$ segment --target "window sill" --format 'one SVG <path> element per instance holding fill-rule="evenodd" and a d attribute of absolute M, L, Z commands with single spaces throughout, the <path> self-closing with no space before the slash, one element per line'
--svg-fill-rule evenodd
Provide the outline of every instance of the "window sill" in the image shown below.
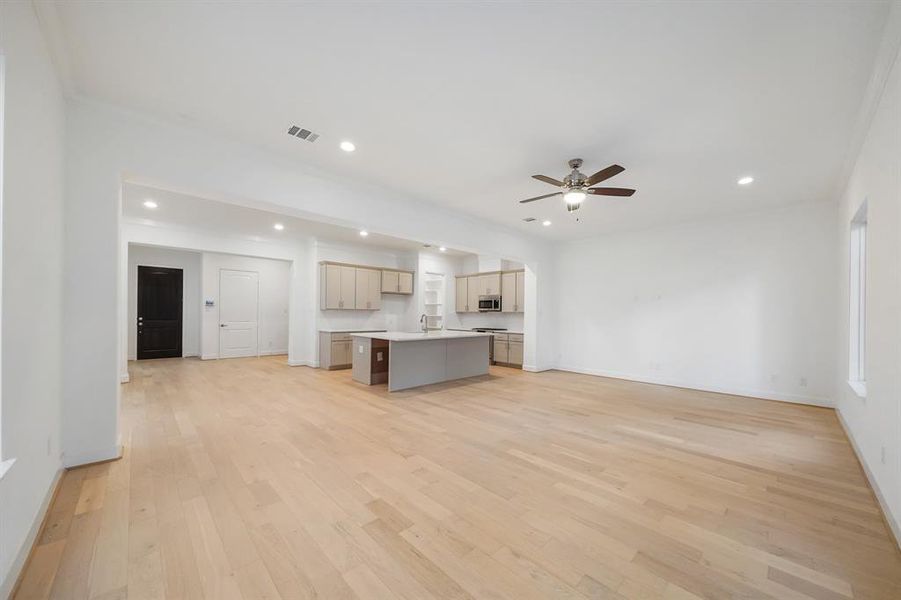
<path fill-rule="evenodd" d="M 859 381 L 849 380 L 847 383 L 858 397 L 864 399 L 867 397 L 867 389 L 865 381 Z"/>
<path fill-rule="evenodd" d="M 16 460 L 17 459 L 13 458 L 0 462 L 0 480 L 2 480 L 12 467 Z"/>

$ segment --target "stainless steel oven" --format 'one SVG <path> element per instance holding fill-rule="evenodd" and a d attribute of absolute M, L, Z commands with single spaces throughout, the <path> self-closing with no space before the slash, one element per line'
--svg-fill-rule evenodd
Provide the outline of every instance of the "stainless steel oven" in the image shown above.
<path fill-rule="evenodd" d="M 481 295 L 479 298 L 479 312 L 494 312 L 501 311 L 501 295 Z"/>

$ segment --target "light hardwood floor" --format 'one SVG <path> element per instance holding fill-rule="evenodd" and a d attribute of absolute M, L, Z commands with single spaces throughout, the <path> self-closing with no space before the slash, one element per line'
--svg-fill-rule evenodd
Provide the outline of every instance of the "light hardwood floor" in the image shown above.
<path fill-rule="evenodd" d="M 121 461 L 69 471 L 65 476 L 17 598 L 326 598 L 513 598 L 519 600 L 551 598 L 761 598 L 792 599 L 901 598 L 901 557 L 833 411 L 558 372 L 535 374 L 493 367 L 490 376 L 393 394 L 352 383 L 349 371 L 331 372 L 284 365 L 284 357 L 208 361 L 172 359 L 131 363 L 132 382 L 123 386 L 122 428 L 125 453 Z"/>

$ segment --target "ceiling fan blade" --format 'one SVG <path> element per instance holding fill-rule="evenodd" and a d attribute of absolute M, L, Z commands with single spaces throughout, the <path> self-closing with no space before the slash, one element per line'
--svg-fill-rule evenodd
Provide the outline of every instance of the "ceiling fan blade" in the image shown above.
<path fill-rule="evenodd" d="M 624 167 L 614 164 L 593 174 L 586 180 L 586 184 L 590 186 L 594 185 L 612 177 L 624 171 Z"/>
<path fill-rule="evenodd" d="M 595 195 L 614 196 L 621 196 L 626 197 L 631 196 L 637 191 L 633 189 L 621 188 L 602 187 L 598 188 L 587 189 L 587 193 Z"/>
<path fill-rule="evenodd" d="M 560 195 L 563 193 L 561 192 L 555 192 L 557 193 L 553 193 L 540 196 L 520 201 L 520 203 L 527 203 L 547 198 L 554 196 Z"/>
<path fill-rule="evenodd" d="M 565 185 L 563 182 L 544 175 L 533 175 L 532 177 L 540 181 L 554 185 L 558 187 L 562 187 Z"/>

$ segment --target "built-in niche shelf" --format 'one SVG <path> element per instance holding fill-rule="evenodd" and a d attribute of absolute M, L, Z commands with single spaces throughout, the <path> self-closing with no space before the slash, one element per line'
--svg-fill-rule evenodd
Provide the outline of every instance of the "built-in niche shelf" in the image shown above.
<path fill-rule="evenodd" d="M 440 329 L 444 327 L 443 318 L 443 302 L 445 291 L 445 275 L 438 273 L 426 272 L 423 281 L 423 298 L 424 312 L 426 316 L 426 324 L 429 329 Z"/>

